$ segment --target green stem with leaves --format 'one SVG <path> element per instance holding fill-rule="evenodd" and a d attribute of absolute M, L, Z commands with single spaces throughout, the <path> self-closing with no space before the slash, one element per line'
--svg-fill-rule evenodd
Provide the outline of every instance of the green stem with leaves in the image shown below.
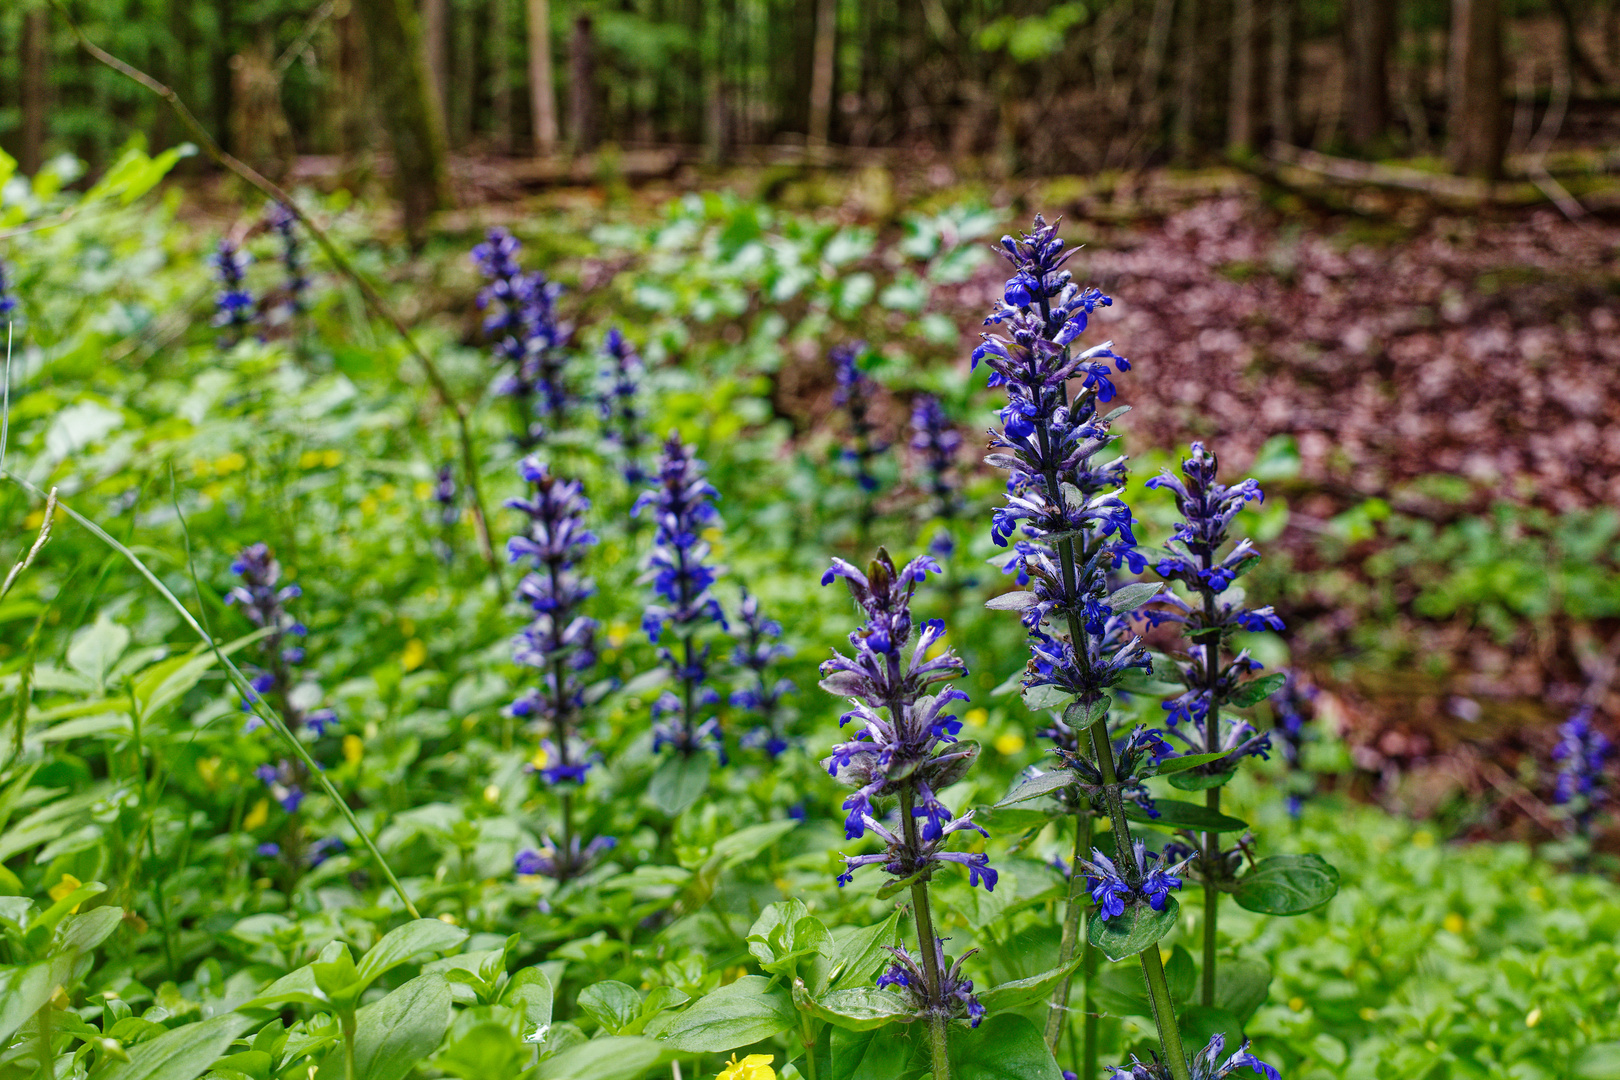
<path fill-rule="evenodd" d="M 937 939 L 933 923 L 927 878 L 924 874 L 911 883 L 914 916 L 927 985 L 927 996 L 930 1003 L 939 1003 L 942 974 L 939 968 Z M 934 1080 L 949 1080 L 948 1033 L 946 1018 L 936 1011 L 929 1014 L 930 1049 Z M 907 848 L 914 851 L 921 846 L 914 813 L 915 791 L 908 782 L 902 789 L 900 795 L 900 811 Z"/>
<path fill-rule="evenodd" d="M 1201 984 L 1201 1002 L 1206 1006 L 1214 1006 L 1216 993 L 1217 939 L 1218 907 L 1220 894 L 1215 884 L 1219 879 L 1220 846 L 1218 831 L 1208 831 L 1203 834 L 1202 871 L 1204 882 L 1204 907 Z M 1219 703 L 1216 693 L 1219 675 L 1220 633 L 1214 627 L 1217 616 L 1214 592 L 1206 587 L 1201 589 L 1207 631 L 1204 636 L 1206 692 L 1209 696 L 1205 723 L 1206 752 L 1215 754 L 1220 748 L 1219 723 Z M 1205 804 L 1212 814 L 1219 814 L 1221 805 L 1221 789 L 1217 786 L 1206 790 Z M 1203 552 L 1200 559 L 1207 574 L 1213 563 L 1213 552 Z"/>
<path fill-rule="evenodd" d="M 1080 860 L 1089 855 L 1089 841 L 1092 825 L 1092 816 L 1088 809 L 1081 809 L 1074 814 L 1075 836 L 1059 958 L 1059 967 L 1065 966 L 1072 960 L 1078 943 L 1088 957 L 1092 948 L 1088 940 L 1082 941 L 1081 932 L 1084 910 L 1090 900 L 1084 889 L 1084 876 L 1078 869 Z M 1055 1053 L 1065 1027 L 1072 977 L 1066 976 L 1051 997 L 1045 1032 L 1046 1045 Z M 1086 992 L 1089 1000 L 1090 987 L 1088 982 Z"/>

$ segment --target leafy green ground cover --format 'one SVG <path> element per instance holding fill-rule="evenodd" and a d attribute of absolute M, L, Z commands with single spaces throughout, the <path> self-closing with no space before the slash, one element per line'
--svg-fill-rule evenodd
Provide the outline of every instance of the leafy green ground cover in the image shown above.
<path fill-rule="evenodd" d="M 581 795 L 581 830 L 619 838 L 609 861 L 570 883 L 514 873 L 513 858 L 554 825 L 555 800 L 532 775 L 536 738 L 501 709 L 525 683 L 507 644 L 526 616 L 484 564 L 465 491 L 448 525 L 433 497 L 437 469 L 459 458 L 452 417 L 397 340 L 319 262 L 311 312 L 226 349 L 209 323 L 215 289 L 203 260 L 215 237 L 184 214 L 178 191 L 146 192 L 164 170 L 137 155 L 85 197 L 8 180 L 0 231 L 52 222 L 4 241 L 9 286 L 19 300 L 4 467 L 102 526 L 241 661 L 254 655 L 253 627 L 223 597 L 242 547 L 267 541 L 303 594 L 290 603 L 309 629 L 303 696 L 334 708 L 339 722 L 304 744 L 348 812 L 319 789 L 289 813 L 254 772 L 287 756 L 270 731 L 247 729 L 240 694 L 171 603 L 122 555 L 67 517 L 0 602 L 4 767 L 0 782 L 0 1076 L 323 1077 L 365 1077 L 525 1075 L 554 1080 L 713 1075 L 733 1048 L 772 1054 L 779 1073 L 809 1075 L 803 1042 L 819 1050 L 820 1078 L 919 1076 L 914 1040 L 877 1011 L 864 1031 L 829 1023 L 768 980 L 786 970 L 831 993 L 864 991 L 899 926 L 893 901 L 837 886 L 843 793 L 818 762 L 835 738 L 840 703 L 815 687 L 815 666 L 852 626 L 846 598 L 816 583 L 830 556 L 882 541 L 898 553 L 921 550 L 938 527 L 902 453 L 879 460 L 875 519 L 860 537 L 863 497 L 834 450 L 842 429 L 796 430 L 782 408 L 796 360 L 858 335 L 878 345 L 872 371 L 895 397 L 929 388 L 968 432 L 987 423 L 990 397 L 966 375 L 959 332 L 929 299 L 968 278 L 1002 215 L 961 208 L 910 218 L 900 236 L 717 196 L 682 200 L 653 220 L 537 222 L 521 230 L 535 265 L 558 266 L 582 329 L 576 389 L 588 389 L 607 320 L 617 321 L 648 357 L 647 430 L 694 440 L 721 495 L 719 597 L 732 610 L 743 584 L 788 631 L 793 747 L 775 761 L 735 743 L 750 717 L 730 709 L 733 758 L 697 799 L 657 786 L 648 717 L 657 661 L 639 626 L 647 539 L 587 406 L 550 451 L 557 471 L 585 478 L 601 543 L 588 559 L 604 650 L 585 727 L 604 757 Z M 1225 915 L 1223 949 L 1265 962 L 1235 1006 L 1261 1054 L 1291 1077 L 1620 1077 L 1619 894 L 1604 880 L 1560 874 L 1512 845 L 1447 846 L 1431 833 L 1325 797 L 1291 823 L 1277 772 L 1232 786 L 1225 810 L 1255 824 L 1270 852 L 1321 851 L 1340 868 L 1341 891 L 1326 908 L 1291 920 Z M 1065 883 L 1048 864 L 1067 844 L 1044 818 L 1014 809 L 989 815 L 995 893 L 940 878 L 946 932 L 982 948 L 967 965 L 992 1014 L 979 1031 L 958 1031 L 963 1076 L 1052 1078 L 1051 1061 L 1016 1053 L 1043 1018 L 1046 988 L 1019 985 L 1051 968 Z M 970 669 L 964 733 L 983 744 L 982 764 L 947 801 L 990 806 L 1042 755 L 1037 717 L 1002 689 L 1026 656 L 1016 624 L 981 607 L 1002 586 L 984 520 L 999 483 L 966 469 L 956 558 L 918 606 L 947 624 Z M 520 492 L 506 404 L 487 395 L 490 365 L 471 300 L 478 283 L 460 245 L 408 264 L 368 241 L 365 215 L 334 200 L 321 213 L 412 320 L 466 410 L 495 545 L 518 527 L 500 500 Z M 1123 964 L 1100 975 L 1104 1060 L 1120 1060 L 1153 1034 L 1134 972 Z M 1162 951 L 1177 1000 L 1192 996 L 1198 905 L 1189 902 Z M 38 493 L 7 482 L 0 514 L 24 549 L 45 520 Z M 1129 490 L 1150 544 L 1161 538 L 1170 509 L 1141 488 L 1145 465 Z M 254 234 L 250 288 L 276 286 L 274 237 Z M 351 828 L 351 812 L 423 918 L 416 921 Z M 1256 634 L 1251 645 L 1269 665 L 1287 662 L 1282 638 Z M 1326 772 L 1337 754 L 1323 732 L 1311 759 Z M 1246 522 L 1260 536 L 1278 527 L 1275 506 Z M 325 842 L 321 861 L 284 855 Z"/>

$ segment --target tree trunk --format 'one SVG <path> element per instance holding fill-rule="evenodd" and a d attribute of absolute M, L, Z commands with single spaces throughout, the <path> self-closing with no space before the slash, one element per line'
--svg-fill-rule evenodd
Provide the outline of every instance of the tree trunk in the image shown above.
<path fill-rule="evenodd" d="M 1161 127 L 1164 114 L 1164 93 L 1161 84 L 1175 11 L 1175 0 L 1154 0 L 1137 91 L 1140 104 L 1140 124 L 1147 132 L 1151 143 L 1156 147 L 1162 135 Z"/>
<path fill-rule="evenodd" d="M 581 12 L 575 18 L 570 54 L 570 88 L 571 132 L 576 152 L 587 153 L 595 149 L 597 138 L 595 110 L 594 40 L 591 15 Z"/>
<path fill-rule="evenodd" d="M 513 120 L 509 42 L 508 38 L 510 31 L 509 6 L 510 0 L 490 0 L 491 79 L 495 142 L 501 152 L 510 154 L 513 150 Z"/>
<path fill-rule="evenodd" d="M 368 67 L 373 98 L 392 146 L 396 192 L 402 207 L 405 231 L 410 244 L 419 244 L 428 215 L 450 203 L 444 130 L 433 98 L 417 18 L 409 0 L 353 0 L 362 21 L 369 48 Z"/>
<path fill-rule="evenodd" d="M 1268 83 L 1270 136 L 1272 140 L 1288 144 L 1294 142 L 1296 122 L 1295 97 L 1296 89 L 1295 38 L 1296 0 L 1271 0 L 1270 53 L 1270 67 Z"/>
<path fill-rule="evenodd" d="M 1181 9 L 1177 24 L 1177 54 L 1176 113 L 1172 131 L 1172 152 L 1179 161 L 1186 162 L 1193 154 L 1198 105 L 1199 63 L 1198 36 L 1199 0 L 1180 0 Z"/>
<path fill-rule="evenodd" d="M 1252 152 L 1254 140 L 1255 30 L 1255 0 L 1233 0 L 1231 60 L 1227 131 L 1227 152 L 1242 157 Z"/>
<path fill-rule="evenodd" d="M 1385 132 L 1389 121 L 1388 56 L 1395 34 L 1396 12 L 1394 0 L 1357 0 L 1345 6 L 1349 97 L 1348 106 L 1348 134 L 1352 145 L 1359 150 L 1368 150 Z"/>
<path fill-rule="evenodd" d="M 24 14 L 20 48 L 21 74 L 20 85 L 21 131 L 19 164 L 23 174 L 33 176 L 43 164 L 49 87 L 49 62 L 47 9 L 41 4 L 31 8 Z"/>
<path fill-rule="evenodd" d="M 447 0 L 422 0 L 421 11 L 424 53 L 432 95 L 442 125 L 448 130 L 448 25 Z"/>
<path fill-rule="evenodd" d="M 529 58 L 528 63 L 534 153 L 540 157 L 555 153 L 559 137 L 551 52 L 549 0 L 527 0 Z"/>
<path fill-rule="evenodd" d="M 209 44 L 213 134 L 224 149 L 231 152 L 235 149 L 230 137 L 230 122 L 232 111 L 232 73 L 230 61 L 233 54 L 232 41 L 235 36 L 234 17 L 235 0 L 215 0 L 215 32 Z"/>
<path fill-rule="evenodd" d="M 1501 175 L 1504 155 L 1501 21 L 1500 0 L 1453 0 L 1451 37 L 1448 60 L 1449 110 L 1448 114 L 1449 162 L 1454 172 L 1493 181 Z"/>
<path fill-rule="evenodd" d="M 816 0 L 816 22 L 814 39 L 809 109 L 809 143 L 813 146 L 824 146 L 828 143 L 832 102 L 834 89 L 836 32 L 838 0 Z"/>
<path fill-rule="evenodd" d="M 338 146 L 346 181 L 352 184 L 359 180 L 359 156 L 369 148 L 368 132 L 373 128 L 367 115 L 367 65 L 365 53 L 364 30 L 352 6 L 336 19 L 337 56 L 334 94 L 332 105 L 336 123 Z"/>

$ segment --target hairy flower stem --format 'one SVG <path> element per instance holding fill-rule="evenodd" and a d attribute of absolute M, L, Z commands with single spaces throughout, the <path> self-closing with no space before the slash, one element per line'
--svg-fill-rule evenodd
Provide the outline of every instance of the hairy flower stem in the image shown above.
<path fill-rule="evenodd" d="M 1088 809 L 1075 813 L 1075 840 L 1059 957 L 1059 967 L 1068 964 L 1073 957 L 1080 938 L 1083 911 L 1089 900 L 1084 887 L 1084 877 L 1078 870 L 1080 861 L 1089 856 L 1092 827 L 1092 816 Z M 1064 1029 L 1072 980 L 1071 976 L 1064 979 L 1051 998 L 1045 1032 L 1046 1045 L 1055 1053 Z M 1091 949 L 1089 940 L 1080 945 L 1089 961 Z M 1088 980 L 1086 987 L 1088 1002 L 1091 988 Z"/>
<path fill-rule="evenodd" d="M 1204 908 L 1200 1002 L 1207 1007 L 1215 1005 L 1217 929 L 1219 892 L 1215 885 L 1220 857 L 1219 835 L 1216 831 L 1203 833 L 1202 867 L 1204 880 Z M 1216 688 L 1219 676 L 1220 631 L 1212 628 L 1205 640 L 1205 680 L 1209 698 L 1205 723 L 1206 751 L 1212 753 L 1220 749 Z M 1216 627 L 1215 592 L 1206 587 L 1201 590 L 1207 627 Z M 1206 790 L 1206 807 L 1213 813 L 1219 813 L 1221 804 L 1221 788 L 1213 787 Z M 1201 559 L 1206 575 L 1213 563 L 1213 550 L 1201 553 Z"/>
<path fill-rule="evenodd" d="M 947 1020 L 941 1009 L 941 973 L 939 969 L 937 940 L 933 923 L 927 880 L 925 875 L 911 884 L 913 911 L 927 983 L 928 1000 L 936 1006 L 929 1013 L 931 1059 L 934 1080 L 949 1080 L 950 1073 L 948 1054 Z M 900 810 L 907 847 L 915 851 L 921 846 L 914 812 L 914 788 L 908 783 L 900 791 Z"/>

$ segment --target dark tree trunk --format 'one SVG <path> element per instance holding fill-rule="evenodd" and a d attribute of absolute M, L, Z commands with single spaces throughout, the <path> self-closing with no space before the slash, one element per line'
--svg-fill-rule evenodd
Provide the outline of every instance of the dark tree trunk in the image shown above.
<path fill-rule="evenodd" d="M 396 192 L 402 206 L 406 236 L 413 245 L 419 243 L 429 214 L 450 204 L 447 174 L 445 136 L 433 98 L 417 18 L 409 0 L 353 0 L 363 23 L 369 48 L 369 70 L 372 95 L 393 150 Z"/>
<path fill-rule="evenodd" d="M 1353 146 L 1360 150 L 1369 149 L 1385 132 L 1389 123 L 1388 58 L 1395 34 L 1396 10 L 1394 0 L 1355 0 L 1345 6 L 1349 96 L 1348 107 L 1348 135 Z"/>
<path fill-rule="evenodd" d="M 336 127 L 339 153 L 344 162 L 344 171 L 351 183 L 357 178 L 360 155 L 369 149 L 368 131 L 371 127 L 365 110 L 368 99 L 364 32 L 357 13 L 352 8 L 336 19 L 335 34 L 337 41 L 336 75 L 332 103 Z"/>
<path fill-rule="evenodd" d="M 815 0 L 816 21 L 814 37 L 809 106 L 809 143 L 814 146 L 825 145 L 829 137 L 835 75 L 835 58 L 838 0 Z"/>
<path fill-rule="evenodd" d="M 19 163 L 23 173 L 33 176 L 43 164 L 49 84 L 48 12 L 42 4 L 31 8 L 24 14 L 20 47 L 20 92 L 21 122 Z"/>
<path fill-rule="evenodd" d="M 508 37 L 510 32 L 509 6 L 510 0 L 490 0 L 490 32 L 492 102 L 495 142 L 499 151 L 510 154 L 513 150 L 513 122 L 510 57 Z"/>
<path fill-rule="evenodd" d="M 527 0 L 528 43 L 529 49 L 528 64 L 533 152 L 542 156 L 554 153 L 559 139 L 551 50 L 549 0 Z"/>
<path fill-rule="evenodd" d="M 448 88 L 448 0 L 422 0 L 421 11 L 423 45 L 431 92 L 442 125 L 448 130 Z"/>
<path fill-rule="evenodd" d="M 1295 136 L 1296 114 L 1295 102 L 1297 71 L 1295 59 L 1295 27 L 1297 15 L 1297 0 L 1271 0 L 1268 93 L 1270 136 L 1275 141 L 1292 144 Z"/>
<path fill-rule="evenodd" d="M 1189 160 L 1194 152 L 1199 99 L 1199 0 L 1180 0 L 1177 27 L 1176 63 L 1177 67 L 1176 92 L 1176 110 L 1172 133 L 1172 150 L 1177 159 L 1183 161 Z"/>
<path fill-rule="evenodd" d="M 213 135 L 227 151 L 235 150 L 230 138 L 230 121 L 233 109 L 231 60 L 233 53 L 232 42 L 235 36 L 234 19 L 234 0 L 215 0 L 217 37 L 210 43 Z"/>
<path fill-rule="evenodd" d="M 595 149 L 598 138 L 596 122 L 594 57 L 595 47 L 592 20 L 588 13 L 580 13 L 575 17 L 570 52 L 570 91 L 571 135 L 577 152 L 587 153 Z"/>
<path fill-rule="evenodd" d="M 1448 63 L 1449 112 L 1448 116 L 1449 162 L 1456 173 L 1494 181 L 1501 175 L 1504 155 L 1501 18 L 1500 0 L 1453 0 L 1451 34 Z"/>
<path fill-rule="evenodd" d="M 1227 153 L 1241 156 L 1251 153 L 1254 143 L 1254 99 L 1256 60 L 1255 35 L 1255 0 L 1232 0 L 1232 38 L 1227 130 Z"/>

